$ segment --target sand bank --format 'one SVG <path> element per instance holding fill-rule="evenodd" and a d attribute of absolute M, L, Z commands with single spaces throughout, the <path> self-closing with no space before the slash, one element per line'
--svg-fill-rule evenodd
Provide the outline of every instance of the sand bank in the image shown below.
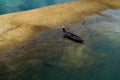
<path fill-rule="evenodd" d="M 10 14 L 2 15 L 0 17 L 0 51 L 8 50 L 21 45 L 33 38 L 37 33 L 43 30 L 47 30 L 46 29 L 59 27 L 63 25 L 66 25 L 79 22 L 79 21 L 83 20 L 88 16 L 95 14 L 99 14 L 100 12 L 110 8 L 110 4 L 108 7 L 109 2 L 107 5 L 99 2 L 97 1 L 92 0 L 90 1 L 78 1 L 61 4 L 50 6 L 38 9 L 27 11 L 14 13 Z M 119 0 L 115 0 L 117 1 Z"/>

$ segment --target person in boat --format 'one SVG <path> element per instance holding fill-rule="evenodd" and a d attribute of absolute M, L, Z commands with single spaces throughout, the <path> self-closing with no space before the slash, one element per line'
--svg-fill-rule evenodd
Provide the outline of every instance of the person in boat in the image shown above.
<path fill-rule="evenodd" d="M 80 37 L 74 34 L 67 31 L 66 31 L 64 26 L 61 27 L 63 27 L 64 37 L 66 37 L 77 42 L 83 43 L 84 40 Z"/>

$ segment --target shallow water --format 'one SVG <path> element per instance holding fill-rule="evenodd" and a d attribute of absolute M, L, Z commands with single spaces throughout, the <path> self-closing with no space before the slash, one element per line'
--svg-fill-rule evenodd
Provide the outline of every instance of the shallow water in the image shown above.
<path fill-rule="evenodd" d="M 120 10 L 108 10 L 104 12 L 102 12 L 110 15 L 113 17 L 106 18 L 96 15 L 97 16 L 92 16 L 86 19 L 87 23 L 84 26 L 79 23 L 66 26 L 67 30 L 76 34 L 80 36 L 85 40 L 84 44 L 77 43 L 70 40 L 64 38 L 63 35 L 61 28 L 55 29 L 51 29 L 41 32 L 32 39 L 32 40 L 25 44 L 13 50 L 8 52 L 4 55 L 0 57 L 0 80 L 120 80 L 120 67 L 119 69 L 120 63 L 120 53 L 119 55 L 120 49 Z M 28 0 L 13 0 L 13 2 L 10 2 L 10 0 L 1 0 L 0 5 L 1 3 L 0 9 L 5 9 L 0 12 L 2 14 L 17 11 L 26 10 L 31 9 L 56 3 L 63 2 L 62 0 L 57 0 L 55 1 L 49 0 L 50 2 L 37 0 L 38 2 L 32 2 L 32 0 L 29 0 L 30 3 L 23 5 L 23 4 L 27 3 Z M 29 8 L 26 6 L 30 6 Z M 34 5 L 37 4 L 38 3 L 38 5 Z"/>
<path fill-rule="evenodd" d="M 61 3 L 73 1 L 74 0 L 0 0 L 0 14 L 4 14 L 14 12 L 22 11 L 29 10 L 42 7 L 51 5 Z"/>
<path fill-rule="evenodd" d="M 10 51 L 3 56 L 1 56 L 0 63 L 0 69 L 1 67 L 0 74 L 0 80 L 120 80 L 120 67 L 119 69 L 120 63 L 120 53 L 119 55 L 120 49 L 120 21 L 118 17 L 119 15 L 120 17 L 120 10 L 108 10 L 102 13 L 108 13 L 106 14 L 112 15 L 112 17 L 106 18 L 99 16 L 92 16 L 85 20 L 87 21 L 85 25 L 81 25 L 81 23 L 69 25 L 65 27 L 67 30 L 76 34 L 80 36 L 85 40 L 84 44 L 77 43 L 70 40 L 64 38 L 62 30 L 60 28 L 56 29 L 52 29 L 44 31 L 35 36 L 31 41 L 19 47 L 14 50 Z"/>

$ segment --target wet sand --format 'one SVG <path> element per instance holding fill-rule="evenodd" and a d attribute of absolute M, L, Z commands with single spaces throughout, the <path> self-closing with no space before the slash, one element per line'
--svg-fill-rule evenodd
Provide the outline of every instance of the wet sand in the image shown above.
<path fill-rule="evenodd" d="M 103 11 L 110 8 L 110 7 L 104 4 L 100 3 L 96 1 L 95 2 L 91 1 L 77 1 L 73 2 L 72 2 L 61 4 L 51 6 L 38 9 L 22 12 L 15 13 L 3 15 L 0 16 L 0 32 L 1 36 L 0 41 L 0 50 L 2 54 L 2 51 L 6 51 L 15 47 L 20 46 L 20 45 L 25 43 L 31 39 L 40 31 L 45 30 L 49 28 L 53 28 L 63 26 L 61 25 L 66 25 L 78 22 L 85 19 L 88 16 L 95 14 L 100 14 L 99 12 Z"/>
<path fill-rule="evenodd" d="M 0 62 L 0 79 L 3 80 L 7 80 L 5 79 L 12 80 L 10 79 L 17 80 L 25 79 L 34 80 L 32 79 L 40 80 L 38 79 L 47 80 L 52 79 L 56 80 L 60 79 L 64 80 L 69 79 L 73 79 L 78 80 L 82 78 L 84 80 L 87 78 L 91 80 L 93 79 L 89 76 L 89 75 L 92 69 L 93 73 L 90 74 L 97 74 L 101 75 L 106 71 L 109 75 L 110 76 L 111 71 L 117 71 L 113 69 L 112 70 L 112 65 L 108 64 L 109 60 L 110 60 L 114 61 L 115 69 L 118 69 L 115 67 L 118 67 L 117 63 L 119 62 L 119 56 L 117 52 L 119 52 L 119 43 L 119 21 L 118 16 L 116 19 L 115 15 L 109 13 L 115 12 L 110 10 L 110 12 L 103 12 L 104 14 L 108 14 L 112 16 L 108 18 L 96 15 L 89 17 L 87 17 L 85 25 L 81 25 L 81 23 L 77 21 L 82 19 L 84 18 L 79 18 L 76 16 L 71 19 L 75 20 L 71 22 L 69 17 L 65 19 L 69 22 L 68 23 L 60 22 L 59 26 L 56 26 L 58 22 L 56 22 L 49 26 L 42 26 L 41 28 L 39 21 L 35 22 L 32 20 L 37 20 L 36 16 L 30 17 L 28 17 L 35 13 L 33 12 L 35 11 L 29 11 L 33 13 L 30 14 L 25 16 L 23 12 L 11 14 L 0 16 L 1 20 L 0 25 L 2 31 L 1 32 L 1 41 L 0 48 L 1 50 L 5 50 L 5 52 L 1 51 Z M 63 38 L 63 33 L 61 29 L 62 24 L 66 25 L 66 29 L 71 32 L 77 35 L 82 37 L 85 41 L 85 44 L 80 44 L 67 39 Z M 12 17 L 16 15 L 17 16 L 17 14 L 22 15 L 17 17 L 18 19 L 12 19 Z M 28 14 L 30 12 L 28 11 L 24 13 Z M 67 15 L 65 15 L 59 19 L 61 19 Z M 79 23 L 74 23 L 74 21 L 78 22 Z M 38 10 L 34 10 L 38 12 L 40 11 Z M 4 28 L 1 26 L 5 26 Z M 111 68 L 109 71 L 109 67 Z M 104 75 L 105 77 L 108 75 Z M 76 11 L 75 14 L 77 13 Z M 22 18 L 20 17 L 23 16 Z M 45 24 L 48 25 L 50 24 Z M 105 65 L 107 66 L 102 66 Z"/>
<path fill-rule="evenodd" d="M 91 78 L 86 74 L 90 74 L 86 70 L 90 68 L 92 71 L 91 67 L 95 67 L 95 71 L 97 69 L 101 66 L 102 68 L 101 61 L 103 60 L 102 64 L 108 64 L 104 62 L 108 59 L 109 59 L 110 54 L 109 50 L 107 51 L 106 52 L 107 48 L 111 50 L 111 52 L 114 52 L 117 47 L 119 47 L 119 38 L 117 39 L 115 35 L 117 29 L 114 28 L 118 26 L 112 26 L 118 21 L 117 18 L 112 17 L 110 18 L 105 18 L 101 16 L 95 15 L 93 16 L 87 18 L 86 21 L 85 25 L 81 25 L 81 23 L 77 23 L 68 25 L 66 25 L 66 29 L 71 32 L 77 35 L 82 37 L 85 41 L 85 43 L 83 44 L 77 43 L 68 39 L 63 38 L 63 33 L 61 29 L 62 28 L 49 29 L 41 31 L 36 35 L 35 35 L 33 39 L 29 40 L 28 43 L 22 45 L 18 47 L 17 47 L 1 56 L 0 65 L 1 70 L 0 73 L 1 77 L 0 78 L 4 80 L 6 79 L 10 80 L 11 79 L 17 80 L 26 78 L 31 80 L 34 79 L 43 79 L 45 78 L 46 80 L 53 79 L 57 80 L 58 78 L 54 77 L 56 76 L 59 77 L 60 79 L 69 78 L 66 76 L 73 75 L 73 76 L 70 77 L 76 78 L 74 77 L 78 75 L 77 74 L 83 74 Z M 53 78 L 51 74 L 55 75 Z M 36 78 L 33 76 L 37 75 L 37 77 Z M 107 12 L 103 12 L 105 13 L 109 12 L 109 9 Z M 115 37 L 113 38 L 109 37 L 111 36 Z M 84 75 L 82 79 L 85 79 Z M 117 35 L 118 34 L 120 33 L 117 31 Z M 115 11 L 110 11 L 111 13 Z M 50 75 L 51 77 L 50 77 L 46 75 Z M 116 55 L 116 53 L 113 54 Z M 68 73 L 63 73 L 66 72 Z"/>

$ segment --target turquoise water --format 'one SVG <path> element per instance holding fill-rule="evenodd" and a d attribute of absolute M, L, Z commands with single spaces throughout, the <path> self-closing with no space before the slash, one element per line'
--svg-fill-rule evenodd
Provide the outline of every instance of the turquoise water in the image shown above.
<path fill-rule="evenodd" d="M 72 1 L 73 0 L 0 0 L 0 14 L 4 14 L 14 12 L 22 11 L 29 10 L 42 7 L 51 5 L 61 3 Z"/>
<path fill-rule="evenodd" d="M 55 29 L 50 29 L 42 32 L 35 36 L 33 40 L 29 41 L 28 43 L 21 46 L 12 51 L 9 52 L 2 56 L 0 56 L 0 80 L 120 80 L 120 28 L 120 10 L 108 10 L 104 12 L 102 12 L 110 15 L 113 16 L 109 18 L 105 18 L 100 16 L 92 16 L 86 19 L 87 23 L 83 26 L 80 23 L 66 26 L 66 29 L 80 36 L 85 40 L 85 44 L 80 44 L 67 39 L 63 39 L 63 34 L 61 30 L 61 28 Z M 8 2 L 13 0 L 4 0 L 0 2 L 0 4 L 4 5 L 5 6 L 0 6 L 0 8 L 3 8 L 11 6 L 10 8 L 17 6 L 23 5 L 23 1 L 24 2 L 28 0 L 18 0 L 19 2 L 18 4 L 15 0 L 12 2 Z M 44 4 L 52 4 L 49 2 L 43 1 Z M 25 5 L 30 7 L 33 3 L 29 0 L 32 3 Z M 24 10 L 26 9 L 22 9 L 19 7 L 20 8 L 15 11 L 19 10 L 18 11 Z M 63 1 L 57 0 L 56 1 L 57 2 L 61 2 Z M 10 12 L 6 10 L 5 13 L 6 13 Z M 10 3 L 14 5 L 6 4 Z M 40 0 L 35 0 L 38 1 Z M 0 12 L 3 13 L 5 12 Z"/>

